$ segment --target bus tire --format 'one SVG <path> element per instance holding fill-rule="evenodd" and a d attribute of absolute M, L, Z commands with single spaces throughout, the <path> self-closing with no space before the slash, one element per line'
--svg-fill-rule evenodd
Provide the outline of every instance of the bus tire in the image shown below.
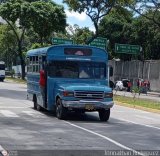
<path fill-rule="evenodd" d="M 58 119 L 65 119 L 67 111 L 65 107 L 63 106 L 60 98 L 58 98 L 56 102 L 56 115 Z"/>
<path fill-rule="evenodd" d="M 37 98 L 35 94 L 33 97 L 34 109 L 40 111 L 42 110 L 42 108 L 37 102 Z"/>
<path fill-rule="evenodd" d="M 100 121 L 108 121 L 110 116 L 110 109 L 106 110 L 102 109 L 104 110 L 99 110 L 99 115 Z"/>

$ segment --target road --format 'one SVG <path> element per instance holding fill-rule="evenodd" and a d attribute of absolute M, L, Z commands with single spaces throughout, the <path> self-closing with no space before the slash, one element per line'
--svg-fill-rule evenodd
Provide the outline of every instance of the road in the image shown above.
<path fill-rule="evenodd" d="M 31 102 L 26 99 L 26 85 L 7 82 L 1 83 L 0 84 L 0 146 L 14 154 L 12 155 L 30 156 L 33 152 L 38 153 L 38 156 L 45 155 L 50 156 L 51 152 L 56 152 L 60 155 L 67 155 L 67 153 L 72 152 L 76 155 L 83 153 L 83 154 L 88 152 L 88 155 L 111 155 L 108 150 L 129 150 L 133 152 L 140 152 L 137 154 L 143 155 L 145 152 L 140 150 L 155 150 L 150 152 L 157 152 L 153 155 L 160 155 L 157 150 L 160 150 L 160 114 L 151 113 L 121 106 L 115 104 L 112 110 L 110 120 L 107 122 L 100 122 L 99 120 L 98 113 L 94 112 L 83 115 L 70 114 L 66 120 L 58 120 L 54 115 L 54 114 L 46 111 L 40 112 L 34 110 Z"/>

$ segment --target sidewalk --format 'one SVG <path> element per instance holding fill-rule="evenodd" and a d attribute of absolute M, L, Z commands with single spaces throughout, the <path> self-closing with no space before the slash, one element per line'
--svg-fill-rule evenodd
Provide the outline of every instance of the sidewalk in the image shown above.
<path fill-rule="evenodd" d="M 154 92 L 149 92 L 146 94 L 142 94 L 142 92 L 139 96 L 139 94 L 136 94 L 136 98 L 138 98 L 152 100 L 159 102 L 160 102 L 160 93 Z M 116 95 L 125 96 L 129 97 L 133 97 L 133 94 L 131 92 L 121 91 L 117 91 L 117 93 L 114 89 L 113 91 L 113 94 Z"/>

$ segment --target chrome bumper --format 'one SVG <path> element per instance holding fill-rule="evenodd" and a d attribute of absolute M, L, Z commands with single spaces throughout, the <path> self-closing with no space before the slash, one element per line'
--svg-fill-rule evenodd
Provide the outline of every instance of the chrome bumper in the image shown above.
<path fill-rule="evenodd" d="M 98 101 L 89 101 L 85 100 L 73 101 L 68 101 L 62 100 L 62 103 L 64 107 L 70 108 L 74 108 L 78 109 L 77 108 L 81 109 L 85 109 L 85 106 L 88 105 L 93 105 L 94 107 L 94 109 L 99 109 L 103 108 L 104 109 L 108 109 L 112 107 L 113 107 L 114 103 L 113 101 L 106 102 Z"/>

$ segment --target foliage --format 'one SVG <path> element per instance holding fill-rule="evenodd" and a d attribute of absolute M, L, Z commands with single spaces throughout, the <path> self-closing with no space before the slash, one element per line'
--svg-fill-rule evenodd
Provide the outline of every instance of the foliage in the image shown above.
<path fill-rule="evenodd" d="M 133 88 L 132 86 L 132 91 L 133 99 L 135 100 L 137 94 L 141 95 L 140 94 L 140 89 L 139 88 L 134 86 Z"/>
<path fill-rule="evenodd" d="M 79 26 L 75 24 L 74 26 L 69 25 L 67 28 L 67 31 L 69 35 L 70 33 L 70 38 L 73 39 L 74 43 L 76 44 L 80 44 L 84 45 L 87 41 L 90 36 L 92 36 L 93 32 L 90 31 L 88 27 L 84 27 L 80 28 Z"/>
<path fill-rule="evenodd" d="M 31 29 L 31 27 L 33 31 L 37 33 L 40 38 L 40 43 L 43 45 L 44 39 L 48 41 L 46 42 L 50 42 L 50 40 L 49 36 L 51 36 L 53 31 L 64 31 L 66 23 L 66 17 L 62 6 L 57 5 L 51 1 L 46 2 L 42 1 L 28 2 L 24 0 L 10 0 L 0 5 L 0 15 L 7 23 L 10 27 L 14 33 L 16 42 L 18 47 L 17 52 L 20 59 L 22 70 L 22 79 L 24 79 L 25 75 L 25 63 L 23 55 L 23 51 L 25 50 L 24 46 L 26 42 L 25 41 L 25 36 L 26 30 Z"/>
<path fill-rule="evenodd" d="M 147 100 L 138 98 L 138 99 L 136 98 L 134 99 L 130 97 L 119 96 L 115 95 L 117 96 L 114 96 L 114 100 L 119 101 L 117 102 L 122 102 L 122 105 L 134 106 L 134 107 L 138 106 L 142 107 L 147 108 L 158 110 L 160 110 L 160 102 L 158 102 L 151 100 Z"/>
<path fill-rule="evenodd" d="M 15 40 L 15 36 L 10 28 L 7 24 L 1 24 L 0 27 L 0 60 L 6 61 L 5 62 L 7 67 L 10 68 L 11 68 L 12 63 L 15 61 L 16 61 L 16 57 L 17 55 L 16 51 L 17 47 L 17 44 Z"/>
<path fill-rule="evenodd" d="M 25 62 L 23 57 L 22 48 L 22 44 L 24 39 L 24 35 L 27 28 L 29 28 L 30 24 L 29 18 L 31 15 L 30 7 L 30 3 L 27 2 L 22 0 L 11 0 L 4 3 L 0 6 L 0 15 L 7 23 L 10 27 L 14 33 L 16 40 L 18 48 L 17 50 L 19 58 L 20 58 L 22 70 L 22 79 L 24 79 L 25 75 Z"/>
<path fill-rule="evenodd" d="M 129 39 L 127 31 L 130 26 L 130 24 L 132 21 L 133 16 L 131 12 L 126 9 L 122 8 L 121 7 L 121 11 L 117 10 L 118 9 L 113 9 L 108 16 L 105 16 L 101 21 L 99 25 L 99 32 L 100 36 L 104 37 L 108 39 L 109 39 L 109 45 L 108 50 L 110 54 L 111 58 L 116 57 L 118 57 L 122 59 L 125 59 L 125 56 L 127 59 L 127 56 L 118 54 L 118 56 L 114 51 L 115 43 L 129 43 Z"/>
<path fill-rule="evenodd" d="M 43 45 L 44 40 L 48 40 L 52 32 L 64 32 L 66 24 L 66 15 L 65 15 L 63 7 L 60 6 L 55 4 L 56 3 L 50 2 L 37 1 L 32 3 L 31 2 L 32 8 L 31 13 L 32 11 L 32 16 L 30 17 L 30 21 L 34 32 L 36 32 L 40 38 L 41 42 L 39 42 Z M 48 42 L 50 42 L 49 40 Z"/>
<path fill-rule="evenodd" d="M 134 0 L 132 3 L 128 4 L 128 7 L 133 10 L 136 14 L 140 14 L 139 15 L 144 17 L 148 20 L 152 22 L 159 27 L 160 27 L 160 20 L 159 16 L 157 16 L 158 13 L 160 9 L 160 2 L 157 0 L 149 0 L 151 1 L 143 0 L 145 1 Z M 147 12 L 151 12 L 150 11 L 154 13 L 152 14 L 146 14 Z"/>
<path fill-rule="evenodd" d="M 92 38 L 87 41 L 86 44 L 88 44 L 94 40 L 99 34 L 99 27 L 98 25 L 101 19 L 105 16 L 109 14 L 113 7 L 118 8 L 122 5 L 126 6 L 125 5 L 130 3 L 132 1 L 130 0 L 126 1 L 126 0 L 93 0 L 63 0 L 63 2 L 67 4 L 69 6 L 70 10 L 72 10 L 76 11 L 80 13 L 85 12 L 89 18 L 90 18 L 94 25 L 95 29 L 95 34 L 93 34 Z"/>
<path fill-rule="evenodd" d="M 160 34 L 159 27 L 152 21 L 147 19 L 143 16 L 133 17 L 133 14 L 127 10 L 122 8 L 123 12 L 121 10 L 121 13 L 116 10 L 113 9 L 108 16 L 103 18 L 100 23 L 99 26 L 100 32 L 100 36 L 108 38 L 110 42 L 109 43 L 109 51 L 111 58 L 117 58 L 117 57 L 123 60 L 131 60 L 131 58 L 143 60 L 150 59 L 160 59 L 160 52 L 159 54 L 160 48 Z M 126 54 L 116 54 L 114 48 L 115 50 L 115 43 L 127 44 L 140 45 L 143 49 L 139 56 L 135 56 Z M 148 17 L 149 15 L 154 13 L 151 11 L 146 13 Z M 160 12 L 158 12 L 157 16 L 159 16 L 160 18 Z"/>
<path fill-rule="evenodd" d="M 40 43 L 36 43 L 32 44 L 33 45 L 29 48 L 31 49 L 34 49 L 39 48 L 51 46 L 50 44 L 45 44 L 41 45 Z"/>
<path fill-rule="evenodd" d="M 147 19 L 143 16 L 136 18 L 132 23 L 132 30 L 131 28 L 132 33 L 131 35 L 132 43 L 138 44 L 141 45 L 143 50 L 141 56 L 141 60 L 152 59 L 160 59 L 160 52 L 159 54 L 160 48 L 160 30 L 158 26 L 152 21 Z M 153 14 L 153 12 L 149 12 L 148 11 L 147 16 L 149 16 L 149 14 Z M 160 17 L 160 10 L 157 15 L 158 16 Z"/>

